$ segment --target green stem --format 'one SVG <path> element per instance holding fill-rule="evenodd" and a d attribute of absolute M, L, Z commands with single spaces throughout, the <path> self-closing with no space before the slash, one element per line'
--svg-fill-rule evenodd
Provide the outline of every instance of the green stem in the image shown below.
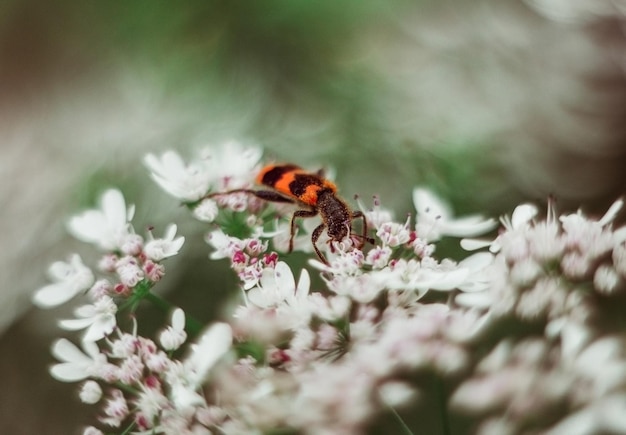
<path fill-rule="evenodd" d="M 442 379 L 437 376 L 435 379 L 436 385 L 435 387 L 438 393 L 440 414 L 441 421 L 443 433 L 445 435 L 450 435 L 450 430 L 447 411 L 447 399 L 445 390 L 444 385 Z"/>
<path fill-rule="evenodd" d="M 395 409 L 391 406 L 387 405 L 388 409 L 389 408 L 401 427 L 402 427 L 404 433 L 408 435 L 414 435 L 412 431 L 405 422 Z"/>
<path fill-rule="evenodd" d="M 127 435 L 131 433 L 131 431 L 135 428 L 135 424 L 134 422 L 130 424 L 120 435 Z"/>
<path fill-rule="evenodd" d="M 151 292 L 147 292 L 144 296 L 146 300 L 150 302 L 156 307 L 165 313 L 169 313 L 175 307 L 167 301 L 159 296 Z M 198 320 L 185 314 L 185 328 L 188 333 L 192 336 L 196 335 L 202 330 L 203 326 Z"/>
<path fill-rule="evenodd" d="M 147 291 L 144 295 L 144 298 L 151 303 L 160 310 L 165 313 L 169 313 L 173 308 L 172 304 L 171 304 L 164 299 L 159 296 L 155 294 Z"/>

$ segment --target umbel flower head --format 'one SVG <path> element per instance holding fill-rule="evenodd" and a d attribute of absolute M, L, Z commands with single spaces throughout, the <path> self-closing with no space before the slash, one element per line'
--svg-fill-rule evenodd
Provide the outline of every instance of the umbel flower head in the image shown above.
<path fill-rule="evenodd" d="M 61 382 L 80 382 L 80 400 L 99 409 L 97 421 L 90 423 L 83 433 L 187 434 L 297 433 L 310 434 L 362 434 L 383 428 L 388 433 L 406 432 L 409 424 L 433 419 L 402 416 L 422 416 L 437 408 L 441 428 L 460 422 L 482 434 L 546 433 L 561 434 L 626 433 L 626 352 L 622 316 L 626 290 L 626 228 L 613 228 L 623 202 L 617 200 L 602 217 L 594 218 L 582 212 L 558 214 L 551 202 L 544 218 L 535 204 L 522 204 L 500 222 L 499 234 L 491 234 L 498 221 L 476 214 L 455 219 L 451 207 L 424 186 L 412 191 L 416 214 L 397 222 L 378 197 L 371 208 L 359 203 L 367 227 L 338 241 L 328 237 L 315 219 L 291 220 L 298 204 L 276 204 L 252 191 L 256 173 L 261 164 L 261 149 L 229 141 L 220 147 L 207 147 L 187 162 L 175 150 L 147 156 L 144 161 L 157 185 L 186 205 L 207 231 L 208 261 L 226 262 L 238 280 L 222 320 L 199 322 L 184 306 L 173 308 L 157 294 L 169 257 L 186 255 L 176 224 L 138 235 L 131 224 L 132 210 L 119 190 L 105 190 L 98 207 L 69 220 L 70 232 L 102 252 L 96 267 L 88 267 L 76 253 L 50 267 L 51 283 L 34 292 L 33 301 L 44 309 L 82 298 L 71 318 L 59 320 L 60 328 L 81 333 L 80 346 L 65 337 L 54 342 L 52 352 L 57 361 L 49 373 Z M 141 334 L 140 304 L 164 309 L 163 324 L 155 339 Z M 460 245 L 471 252 L 460 259 L 438 257 L 437 244 L 444 238 L 462 238 Z M 312 235 L 326 262 L 314 254 Z M 409 430 L 422 434 L 420 423 Z"/>

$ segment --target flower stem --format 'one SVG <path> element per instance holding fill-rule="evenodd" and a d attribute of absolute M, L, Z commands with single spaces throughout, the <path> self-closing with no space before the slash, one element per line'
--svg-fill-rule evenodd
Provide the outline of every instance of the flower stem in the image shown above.
<path fill-rule="evenodd" d="M 156 307 L 165 313 L 169 313 L 175 307 L 167 301 L 161 297 L 151 292 L 145 292 L 144 298 L 150 302 Z M 203 325 L 195 318 L 191 317 L 186 314 L 185 317 L 185 328 L 190 335 L 193 336 L 197 335 L 201 330 Z"/>
<path fill-rule="evenodd" d="M 402 428 L 404 433 L 408 435 L 413 435 L 413 433 L 411 430 L 402 418 L 395 409 L 391 406 L 387 405 L 388 409 L 392 412 L 393 416 L 395 417 L 399 424 Z"/>
<path fill-rule="evenodd" d="M 450 430 L 448 418 L 447 407 L 447 400 L 444 383 L 440 377 L 436 376 L 435 379 L 436 384 L 435 387 L 436 388 L 439 401 L 440 416 L 442 427 L 442 433 L 445 435 L 450 435 Z"/>

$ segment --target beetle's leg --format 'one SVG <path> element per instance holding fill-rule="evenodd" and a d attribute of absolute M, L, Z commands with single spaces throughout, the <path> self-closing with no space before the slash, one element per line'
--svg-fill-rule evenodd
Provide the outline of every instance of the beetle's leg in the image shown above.
<path fill-rule="evenodd" d="M 325 228 L 326 227 L 324 223 L 323 223 L 316 227 L 315 229 L 312 233 L 311 240 L 315 251 L 318 257 L 324 264 L 328 265 L 329 263 L 320 251 L 317 246 L 317 241 Z"/>
<path fill-rule="evenodd" d="M 295 222 L 296 218 L 304 218 L 313 217 L 318 214 L 316 210 L 310 209 L 312 210 L 299 210 L 295 211 L 293 215 L 291 220 L 290 231 L 290 235 L 289 248 L 288 252 L 291 252 L 293 249 L 293 240 L 295 236 Z M 318 236 L 319 238 L 319 233 Z"/>
<path fill-rule="evenodd" d="M 357 249 L 362 249 L 366 242 L 370 243 L 375 244 L 375 240 L 373 238 L 367 237 L 367 228 L 368 230 L 366 218 L 363 212 L 359 211 L 353 211 L 352 214 L 351 218 L 354 219 L 358 218 L 362 218 L 362 233 L 361 238 L 362 240 L 360 245 Z"/>
<path fill-rule="evenodd" d="M 227 195 L 237 193 L 245 193 L 253 195 L 263 200 L 274 202 L 290 203 L 294 203 L 295 201 L 277 192 L 266 190 L 239 189 L 238 189 L 228 191 L 224 192 L 217 192 L 206 195 L 205 198 L 211 198 L 216 196 Z"/>

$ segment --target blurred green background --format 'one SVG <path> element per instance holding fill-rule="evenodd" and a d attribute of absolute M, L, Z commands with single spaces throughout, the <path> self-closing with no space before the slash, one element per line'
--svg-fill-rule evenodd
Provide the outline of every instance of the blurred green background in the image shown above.
<path fill-rule="evenodd" d="M 198 147 L 234 139 L 263 146 L 267 160 L 290 161 L 312 169 L 326 168 L 334 172 L 341 191 L 348 200 L 358 193 L 367 205 L 374 194 L 401 219 L 412 210 L 412 187 L 425 183 L 451 201 L 458 213 L 480 212 L 498 217 L 526 199 L 541 202 L 553 194 L 562 210 L 583 205 L 591 212 L 598 211 L 624 192 L 626 88 L 623 16 L 609 12 L 544 15 L 517 0 L 451 1 L 302 0 L 157 2 L 153 1 L 66 1 L 4 0 L 0 5 L 0 180 L 3 257 L 0 279 L 1 376 L 0 432 L 16 434 L 67 434 L 89 419 L 92 410 L 74 400 L 75 387 L 50 381 L 46 368 L 52 361 L 47 347 L 59 333 L 54 322 L 68 310 L 34 311 L 29 308 L 30 293 L 45 282 L 46 265 L 76 250 L 93 259 L 95 255 L 67 237 L 63 226 L 68 215 L 92 204 L 104 187 L 119 186 L 137 207 L 136 230 L 176 221 L 187 238 L 183 263 L 173 267 L 162 287 L 178 290 L 172 296 L 177 303 L 195 307 L 197 317 L 206 318 L 220 314 L 220 298 L 233 291 L 235 282 L 223 264 L 209 264 L 202 234 L 206 230 L 150 181 L 140 159 L 145 153 L 174 148 L 189 158 Z"/>

